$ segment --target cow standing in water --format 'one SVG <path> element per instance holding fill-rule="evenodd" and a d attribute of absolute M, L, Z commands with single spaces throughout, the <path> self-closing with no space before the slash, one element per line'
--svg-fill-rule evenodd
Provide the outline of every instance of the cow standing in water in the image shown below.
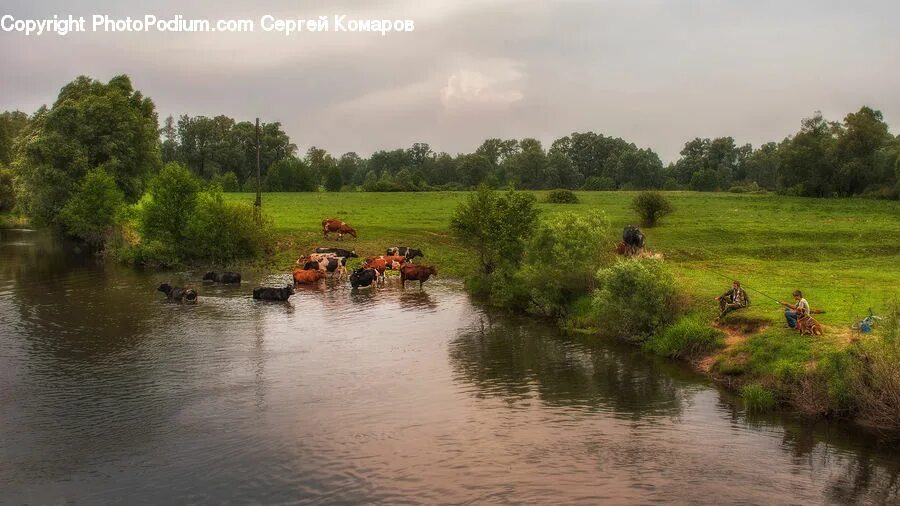
<path fill-rule="evenodd" d="M 367 287 L 371 286 L 378 278 L 378 273 L 375 269 L 371 268 L 360 267 L 353 271 L 349 277 L 352 288 Z"/>
<path fill-rule="evenodd" d="M 367 258 L 363 264 L 363 268 L 372 268 L 378 273 L 380 282 L 384 283 L 386 270 L 399 270 L 405 262 L 405 258 L 398 256 L 380 256 L 378 257 Z"/>
<path fill-rule="evenodd" d="M 357 238 L 357 231 L 344 222 L 330 217 L 322 221 L 323 237 L 327 239 L 329 233 L 338 233 L 338 240 L 342 240 L 343 234 L 350 234 L 354 239 Z"/>
<path fill-rule="evenodd" d="M 406 280 L 419 281 L 421 289 L 424 282 L 428 280 L 432 275 L 437 276 L 437 271 L 435 267 L 418 264 L 409 263 L 400 267 L 401 286 L 405 288 L 405 284 Z"/>

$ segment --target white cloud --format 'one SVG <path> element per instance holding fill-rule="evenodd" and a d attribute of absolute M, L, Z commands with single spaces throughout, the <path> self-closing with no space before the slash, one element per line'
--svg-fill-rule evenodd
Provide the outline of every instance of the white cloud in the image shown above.
<path fill-rule="evenodd" d="M 462 68 L 451 74 L 440 93 L 442 103 L 445 110 L 504 108 L 513 103 L 518 102 L 524 99 L 524 93 L 519 89 L 524 74 L 518 69 L 522 66 L 514 62 L 502 60 L 482 63 L 473 67 Z"/>

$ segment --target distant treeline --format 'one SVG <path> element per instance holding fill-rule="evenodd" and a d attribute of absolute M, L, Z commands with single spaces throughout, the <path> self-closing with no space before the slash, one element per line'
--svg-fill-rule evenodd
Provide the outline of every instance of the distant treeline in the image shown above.
<path fill-rule="evenodd" d="M 649 189 L 750 192 L 773 191 L 789 195 L 835 197 L 862 195 L 897 199 L 900 173 L 900 137 L 892 135 L 880 112 L 865 106 L 838 122 L 828 121 L 818 113 L 802 121 L 800 131 L 782 140 L 754 148 L 728 137 L 688 140 L 676 162 L 664 165 L 653 150 L 622 139 L 592 132 L 573 133 L 555 140 L 546 149 L 538 139 L 487 139 L 471 153 L 435 152 L 426 142 L 392 150 L 380 150 L 365 158 L 351 151 L 338 156 L 313 146 L 301 154 L 279 122 L 261 123 L 260 162 L 263 191 L 414 191 L 471 189 L 483 183 L 495 188 L 612 190 Z M 81 177 L 89 170 L 100 166 L 113 175 L 128 202 L 140 197 L 147 179 L 168 162 L 180 163 L 204 181 L 215 183 L 226 191 L 253 191 L 256 187 L 256 125 L 224 116 L 165 117 L 161 129 L 153 101 L 133 89 L 128 76 L 117 76 L 105 84 L 82 76 L 64 87 L 52 108 L 43 107 L 30 116 L 18 111 L 0 113 L 0 211 L 12 208 L 18 197 L 22 211 L 51 221 Z"/>
<path fill-rule="evenodd" d="M 487 139 L 473 152 L 453 155 L 435 151 L 426 143 L 416 143 L 408 148 L 376 151 L 368 159 L 351 152 L 336 156 L 314 146 L 301 155 L 278 123 L 263 124 L 261 138 L 261 169 L 264 191 L 335 191 L 355 189 L 370 191 L 466 190 L 483 183 L 493 187 L 513 187 L 523 189 L 546 189 L 561 188 L 590 190 L 651 189 L 714 191 L 774 191 L 791 195 L 826 197 L 866 194 L 896 199 L 900 159 L 900 137 L 892 136 L 880 112 L 864 106 L 858 112 L 848 114 L 842 122 L 828 122 L 819 113 L 802 121 L 800 131 L 778 143 L 770 142 L 755 149 L 749 144 L 738 145 L 732 137 L 688 140 L 676 162 L 665 166 L 651 149 L 639 147 L 623 139 L 590 132 L 572 134 L 555 140 L 547 150 L 537 139 Z M 183 163 L 204 179 L 219 181 L 227 191 L 255 191 L 255 137 L 253 124 L 224 117 L 183 116 L 176 122 L 171 116 L 163 122 L 162 161 Z"/>

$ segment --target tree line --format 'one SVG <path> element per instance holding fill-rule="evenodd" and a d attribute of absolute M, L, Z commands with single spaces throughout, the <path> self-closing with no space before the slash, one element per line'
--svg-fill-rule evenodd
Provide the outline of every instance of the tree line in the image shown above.
<path fill-rule="evenodd" d="M 900 137 L 892 135 L 880 111 L 865 106 L 837 121 L 829 121 L 819 113 L 801 121 L 800 130 L 779 142 L 769 142 L 757 147 L 738 143 L 731 137 L 693 139 L 686 142 L 678 160 L 666 166 L 654 151 L 620 138 L 592 132 L 578 132 L 556 139 L 546 148 L 538 139 L 487 139 L 471 153 L 436 152 L 429 144 L 420 142 L 405 148 L 377 151 L 366 157 L 351 151 L 338 156 L 314 146 L 301 153 L 279 122 L 262 123 L 260 130 L 260 167 L 263 191 L 398 191 L 467 190 L 483 184 L 493 188 L 612 190 L 651 189 L 713 191 L 773 191 L 790 195 L 825 197 L 865 195 L 897 199 L 900 174 Z M 126 202 L 138 200 L 148 179 L 168 163 L 180 163 L 201 180 L 229 191 L 254 191 L 256 186 L 256 131 L 253 123 L 224 116 L 187 116 L 165 118 L 160 127 L 154 102 L 133 87 L 128 76 L 118 76 L 105 83 L 82 76 L 63 87 L 55 103 L 28 115 L 17 110 L 0 113 L 0 212 L 16 207 L 37 222 L 55 222 L 68 197 L 89 170 L 100 167 L 112 175 Z"/>

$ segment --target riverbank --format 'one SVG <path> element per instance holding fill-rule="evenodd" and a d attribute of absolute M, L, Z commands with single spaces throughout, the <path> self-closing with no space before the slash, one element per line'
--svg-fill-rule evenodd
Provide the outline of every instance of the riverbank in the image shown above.
<path fill-rule="evenodd" d="M 12 213 L 2 212 L 0 215 L 0 229 L 6 229 L 27 228 L 29 224 L 27 219 L 25 217 Z"/>
<path fill-rule="evenodd" d="M 900 203 L 857 199 L 828 200 L 744 194 L 667 192 L 676 210 L 655 228 L 645 230 L 648 248 L 661 253 L 676 279 L 686 313 L 722 331 L 721 346 L 710 353 L 685 355 L 699 370 L 738 392 L 750 384 L 768 390 L 778 403 L 815 415 L 841 415 L 841 407 L 828 402 L 803 403 L 805 389 L 831 387 L 810 384 L 809 377 L 818 375 L 819 368 L 841 358 L 851 344 L 850 325 L 866 314 L 869 306 L 884 314 L 900 283 Z M 340 245 L 340 240 L 322 240 L 320 222 L 323 217 L 338 217 L 359 230 L 359 239 L 345 239 L 342 244 L 364 256 L 383 254 L 386 246 L 403 245 L 425 250 L 424 262 L 436 265 L 441 276 L 461 278 L 474 270 L 474 258 L 457 244 L 447 228 L 454 209 L 468 194 L 460 192 L 424 193 L 292 193 L 263 195 L 263 208 L 274 223 L 278 238 L 271 261 L 275 268 L 289 269 L 298 255 L 323 245 Z M 535 192 L 542 214 L 603 210 L 611 224 L 610 247 L 623 226 L 637 221 L 629 206 L 634 192 L 578 192 L 578 204 L 545 204 L 545 192 Z M 789 299 L 792 290 L 801 288 L 814 308 L 827 311 L 817 318 L 825 327 L 824 336 L 800 336 L 785 327 L 782 308 L 760 293 L 782 300 Z M 728 289 L 729 278 L 739 279 L 749 290 L 752 306 L 727 317 L 722 323 L 713 324 L 718 309 L 712 299 Z M 253 202 L 251 194 L 226 194 L 227 200 Z M 849 374 L 839 370 L 830 376 Z M 575 326 L 590 327 L 585 321 Z"/>

